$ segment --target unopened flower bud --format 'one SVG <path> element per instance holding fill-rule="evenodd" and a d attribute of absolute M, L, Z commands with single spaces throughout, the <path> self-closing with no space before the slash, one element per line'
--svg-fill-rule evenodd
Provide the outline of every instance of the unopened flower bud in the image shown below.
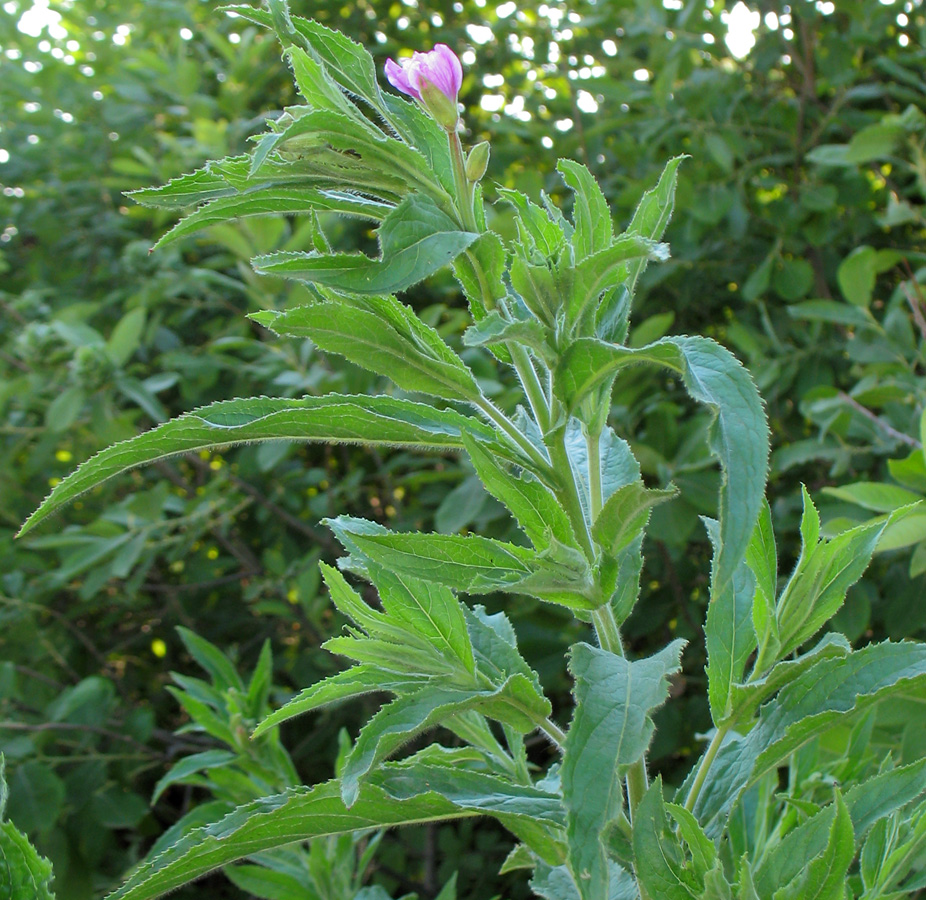
<path fill-rule="evenodd" d="M 470 150 L 465 163 L 465 170 L 466 178 L 471 182 L 476 182 L 480 181 L 486 172 L 490 156 L 490 145 L 486 140 L 477 144 Z"/>
<path fill-rule="evenodd" d="M 436 121 L 447 131 L 452 132 L 456 130 L 459 120 L 457 98 L 462 82 L 462 66 L 456 54 L 444 44 L 437 44 L 432 51 L 424 53 L 417 52 L 398 63 L 390 59 L 386 62 L 385 73 L 388 80 L 395 88 L 419 101 Z"/>

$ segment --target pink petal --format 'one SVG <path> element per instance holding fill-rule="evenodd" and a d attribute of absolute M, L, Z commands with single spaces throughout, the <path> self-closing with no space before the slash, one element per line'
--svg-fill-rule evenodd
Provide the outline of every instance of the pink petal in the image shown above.
<path fill-rule="evenodd" d="M 387 79 L 391 85 L 401 92 L 412 97 L 417 100 L 420 100 L 420 93 L 416 86 L 410 81 L 411 67 L 412 60 L 403 60 L 401 64 L 397 63 L 391 59 L 387 59 L 384 70 Z"/>

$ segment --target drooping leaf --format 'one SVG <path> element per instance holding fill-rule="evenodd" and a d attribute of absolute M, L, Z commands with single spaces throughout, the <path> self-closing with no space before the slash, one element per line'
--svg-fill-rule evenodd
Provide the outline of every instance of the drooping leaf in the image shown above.
<path fill-rule="evenodd" d="M 283 276 L 359 294 L 387 294 L 402 291 L 443 268 L 475 241 L 479 235 L 465 231 L 427 196 L 422 194 L 410 194 L 384 219 L 378 231 L 382 254 L 380 259 L 372 259 L 361 253 L 328 254 L 281 252 L 256 258 L 253 262 L 256 271 L 263 274 Z"/>
<path fill-rule="evenodd" d="M 299 787 L 243 805 L 214 824 L 192 830 L 173 845 L 137 867 L 124 885 L 109 896 L 109 900 L 148 900 L 168 892 L 222 866 L 257 853 L 312 838 L 398 825 L 421 823 L 475 815 L 434 794 L 423 795 L 404 801 L 391 798 L 379 788 L 368 786 L 349 810 L 342 801 L 338 782 L 332 781 L 315 787 Z"/>
<path fill-rule="evenodd" d="M 134 467 L 178 454 L 209 448 L 222 448 L 245 442 L 271 440 L 319 441 L 447 449 L 462 448 L 461 428 L 471 422 L 470 431 L 490 439 L 493 432 L 477 420 L 449 410 L 439 410 L 406 400 L 380 397 L 329 395 L 296 399 L 257 398 L 222 401 L 193 411 L 149 431 L 103 450 L 58 484 L 22 527 L 20 536 L 30 530 L 52 513 L 85 491 L 113 476 Z"/>
<path fill-rule="evenodd" d="M 242 217 L 309 213 L 314 212 L 332 212 L 379 221 L 386 217 L 393 207 L 388 204 L 343 192 L 311 190 L 284 186 L 273 186 L 253 192 L 220 198 L 211 201 L 183 219 L 160 239 L 153 249 L 158 249 L 182 237 L 208 227 Z"/>
<path fill-rule="evenodd" d="M 562 769 L 562 785 L 567 814 L 568 861 L 582 897 L 589 899 L 605 896 L 609 874 L 602 838 L 605 826 L 621 809 L 621 769 L 637 761 L 647 749 L 654 730 L 651 713 L 665 701 L 669 690 L 668 676 L 678 670 L 684 641 L 676 640 L 655 656 L 633 661 L 583 643 L 575 644 L 571 650 L 569 668 L 575 679 L 576 707 L 565 745 Z"/>
<path fill-rule="evenodd" d="M 724 591 L 745 554 L 762 504 L 768 466 L 769 431 L 761 399 L 748 372 L 731 353 L 710 339 L 695 336 L 664 339 L 644 348 L 632 349 L 585 338 L 575 341 L 565 353 L 555 376 L 558 395 L 571 411 L 591 391 L 626 366 L 644 362 L 659 365 L 679 374 L 688 392 L 695 400 L 708 406 L 715 415 L 710 431 L 710 447 L 720 461 L 723 474 L 719 506 L 720 548 L 716 558 L 712 588 L 714 592 Z"/>

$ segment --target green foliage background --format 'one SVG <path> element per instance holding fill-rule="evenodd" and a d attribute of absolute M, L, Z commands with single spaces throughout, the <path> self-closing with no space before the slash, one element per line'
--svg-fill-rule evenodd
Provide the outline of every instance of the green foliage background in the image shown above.
<path fill-rule="evenodd" d="M 253 273 L 247 261 L 259 253 L 307 246 L 299 220 L 251 219 L 147 253 L 174 218 L 133 204 L 122 195 L 247 147 L 247 138 L 295 97 L 275 39 L 196 0 L 50 2 L 63 27 L 33 36 L 18 29 L 29 0 L 12 0 L 0 9 L 0 373 L 0 738 L 10 789 L 7 815 L 55 865 L 57 896 L 82 900 L 110 888 L 163 830 L 210 795 L 203 789 L 173 786 L 149 806 L 153 786 L 180 757 L 219 746 L 202 731 L 173 734 L 186 719 L 165 689 L 172 672 L 198 674 L 175 626 L 184 625 L 225 650 L 244 673 L 253 670 L 266 638 L 274 648 L 272 703 L 336 670 L 336 661 L 317 647 L 343 624 L 321 590 L 317 564 L 339 553 L 319 518 L 346 513 L 377 519 L 395 528 L 506 535 L 508 519 L 457 458 L 271 444 L 174 460 L 108 483 L 21 543 L 12 535 L 55 481 L 96 450 L 206 402 L 236 396 L 373 392 L 372 377 L 298 342 L 273 339 L 243 314 L 298 303 L 300 287 Z M 673 259 L 645 273 L 633 344 L 691 331 L 711 335 L 734 350 L 754 373 L 768 405 L 775 447 L 769 502 L 785 547 L 797 553 L 801 482 L 809 485 L 832 531 L 926 494 L 923 441 L 925 307 L 915 283 L 924 259 L 922 206 L 926 189 L 926 18 L 918 2 L 750 2 L 762 16 L 752 53 L 739 61 L 727 50 L 724 0 L 492 3 L 482 0 L 331 3 L 294 2 L 292 8 L 363 41 L 379 60 L 442 40 L 464 56 L 467 142 L 493 141 L 487 184 L 567 197 L 553 166 L 562 155 L 587 163 L 624 221 L 671 155 L 687 152 L 670 232 Z M 673 636 L 693 641 L 672 691 L 681 699 L 660 713 L 650 760 L 668 782 L 683 779 L 699 731 L 707 727 L 701 630 L 709 575 L 709 547 L 697 516 L 714 512 L 718 476 L 702 437 L 707 423 L 671 385 L 643 375 L 625 380 L 611 417 L 617 432 L 632 435 L 646 474 L 677 483 L 682 495 L 654 512 L 643 598 L 626 631 L 634 652 L 649 653 Z M 519 896 L 496 871 L 508 849 L 499 830 L 467 822 L 455 828 L 389 835 L 377 857 L 377 881 L 431 897 L 456 869 L 461 897 Z M 857 588 L 834 624 L 856 641 L 926 636 L 926 514 L 913 514 Z M 522 649 L 553 693 L 568 701 L 562 649 L 584 636 L 553 608 L 508 600 Z M 504 405 L 507 375 L 459 346 L 465 307 L 455 281 L 444 273 L 405 297 L 474 365 L 487 393 Z M 330 775 L 341 727 L 355 731 L 365 709 L 351 704 L 283 729 L 283 742 L 306 781 Z M 373 248 L 367 227 L 338 220 L 326 223 L 343 247 Z M 219 876 L 199 886 L 218 898 L 247 896 Z M 914 757 L 926 751 L 926 734 L 910 732 L 904 750 Z"/>

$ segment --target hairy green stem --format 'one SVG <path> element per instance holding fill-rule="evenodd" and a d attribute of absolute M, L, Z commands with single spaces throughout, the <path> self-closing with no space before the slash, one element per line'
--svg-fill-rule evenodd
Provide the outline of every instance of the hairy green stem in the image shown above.
<path fill-rule="evenodd" d="M 732 726 L 732 721 L 717 728 L 707 749 L 699 764 L 695 778 L 685 802 L 685 808 L 689 811 L 693 811 L 713 762 L 723 743 L 724 739 Z"/>
<path fill-rule="evenodd" d="M 549 472 L 550 464 L 539 451 L 502 411 L 497 408 L 491 401 L 484 397 L 475 404 L 493 423 L 497 425 L 526 456 L 543 472 Z"/>
<path fill-rule="evenodd" d="M 536 421 L 542 432 L 546 432 L 550 426 L 550 405 L 527 351 L 521 345 L 511 341 L 505 345 L 511 355 L 516 370 Z"/>

